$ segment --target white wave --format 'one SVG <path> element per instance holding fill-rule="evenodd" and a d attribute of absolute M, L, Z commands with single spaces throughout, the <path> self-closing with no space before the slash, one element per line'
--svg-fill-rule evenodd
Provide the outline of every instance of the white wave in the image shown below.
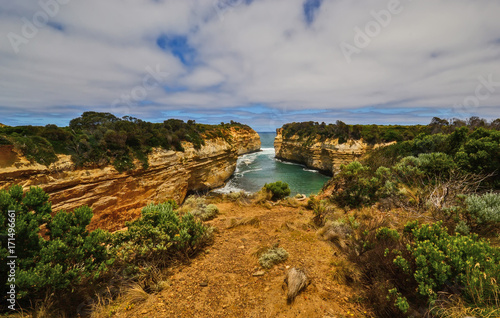
<path fill-rule="evenodd" d="M 289 165 L 294 165 L 304 167 L 306 167 L 302 164 L 293 162 L 285 161 L 280 159 L 276 159 L 276 161 L 277 161 L 284 164 Z"/>
<path fill-rule="evenodd" d="M 225 194 L 233 192 L 238 192 L 242 191 L 246 193 L 248 193 L 248 192 L 236 186 L 230 181 L 224 186 L 224 187 L 213 190 L 213 192 Z"/>
<path fill-rule="evenodd" d="M 263 153 L 267 154 L 268 153 L 273 153 L 274 155 L 275 149 L 273 148 L 261 148 L 261 151 L 256 153 Z"/>
<path fill-rule="evenodd" d="M 246 173 L 258 171 L 262 171 L 264 169 L 260 168 L 255 168 L 257 169 L 252 169 L 238 173 L 243 176 L 246 174 Z"/>
<path fill-rule="evenodd" d="M 319 171 L 313 169 L 303 168 L 303 171 L 311 172 L 315 173 L 319 173 Z"/>

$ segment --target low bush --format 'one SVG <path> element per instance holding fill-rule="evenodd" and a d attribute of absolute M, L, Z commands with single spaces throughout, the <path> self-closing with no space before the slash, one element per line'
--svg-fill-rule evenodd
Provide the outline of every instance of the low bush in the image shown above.
<path fill-rule="evenodd" d="M 48 201 L 49 196 L 39 188 L 31 188 L 25 194 L 20 186 L 12 186 L 9 191 L 1 190 L 0 195 L 0 233 L 7 235 L 9 231 L 8 223 L 9 219 L 15 223 L 15 251 L 17 267 L 15 281 L 18 293 L 16 298 L 21 306 L 28 306 L 33 299 L 42 299 L 47 295 L 52 293 L 61 294 L 71 294 L 65 300 L 65 305 L 71 305 L 73 301 L 79 301 L 81 296 L 77 292 L 89 288 L 108 271 L 113 262 L 113 258 L 106 247 L 110 240 L 110 234 L 102 230 L 88 232 L 86 228 L 92 217 L 92 210 L 87 207 L 78 208 L 71 212 L 61 211 L 52 217 L 51 205 Z M 3 274 L 8 272 L 7 262 L 1 262 L 0 267 L 3 276 L 1 285 L 2 295 L 7 295 L 5 290 L 7 278 Z M 10 254 L 10 250 L 3 244 L 0 248 L 0 255 L 3 260 Z M 15 219 L 11 216 L 7 217 L 3 212 L 10 209 L 15 210 Z M 47 239 L 41 238 L 40 233 L 44 233 Z M 46 226 L 46 231 L 42 229 L 42 224 Z"/>
<path fill-rule="evenodd" d="M 76 316 L 76 308 L 83 304 L 82 299 L 98 292 L 104 284 L 119 281 L 118 285 L 126 283 L 139 283 L 148 291 L 160 290 L 162 282 L 147 278 L 152 276 L 151 268 L 160 269 L 171 264 L 174 259 L 185 259 L 195 254 L 211 241 L 213 229 L 206 227 L 189 212 L 181 216 L 173 209 L 177 205 L 172 201 L 156 205 L 151 204 L 142 209 L 141 218 L 127 224 L 128 229 L 111 234 L 100 229 L 90 232 L 86 229 L 93 215 L 92 210 L 85 206 L 78 208 L 71 212 L 61 211 L 52 216 L 51 204 L 48 200 L 49 196 L 40 188 L 34 187 L 24 193 L 21 186 L 13 186 L 8 191 L 0 189 L 0 211 L 5 211 L 0 214 L 0 235 L 5 238 L 14 235 L 9 224 L 15 224 L 15 251 L 3 243 L 0 247 L 0 258 L 5 260 L 13 251 L 17 257 L 15 282 L 17 294 L 17 307 L 24 308 L 36 305 L 39 300 L 50 299 L 50 303 L 44 304 L 57 310 L 68 316 Z M 10 269 L 7 262 L 0 262 L 0 281 L 1 301 L 6 303 L 7 288 L 12 282 L 7 275 Z M 118 296 L 119 292 L 114 291 L 110 297 Z M 15 215 L 6 211 L 15 210 Z"/>
<path fill-rule="evenodd" d="M 170 203 L 164 203 L 160 204 L 151 204 L 143 208 L 140 219 L 127 223 L 128 229 L 122 232 L 117 232 L 114 238 L 115 253 L 124 264 L 140 264 L 144 263 L 151 264 L 158 266 L 164 266 L 169 265 L 172 260 L 176 258 L 182 258 L 191 256 L 195 254 L 209 242 L 211 238 L 211 231 L 199 221 L 195 220 L 193 214 L 189 213 L 179 216 Z"/>
<path fill-rule="evenodd" d="M 383 167 L 379 167 L 374 174 L 371 172 L 368 166 L 364 166 L 359 162 L 355 161 L 345 165 L 341 165 L 340 170 L 331 181 L 334 187 L 334 191 L 331 198 L 341 206 L 356 207 L 369 204 L 372 204 L 381 198 L 386 197 L 395 192 L 395 185 L 391 180 L 391 176 L 390 169 Z"/>
<path fill-rule="evenodd" d="M 219 212 L 219 210 L 217 206 L 213 204 L 207 204 L 205 197 L 201 197 L 190 195 L 186 200 L 182 206 L 179 210 L 181 213 L 185 213 L 188 211 L 193 214 L 194 217 L 203 221 L 211 220 L 216 217 Z"/>
<path fill-rule="evenodd" d="M 284 182 L 280 181 L 275 182 L 267 184 L 267 183 L 264 185 L 263 190 L 267 191 L 267 192 L 272 194 L 271 199 L 272 200 L 274 201 L 282 199 L 290 195 L 291 191 L 288 184 Z"/>
<path fill-rule="evenodd" d="M 393 297 L 395 306 L 404 312 L 408 309 L 408 299 L 419 297 L 426 299 L 429 304 L 436 300 L 440 291 L 449 290 L 456 290 L 466 302 L 477 307 L 493 305 L 498 301 L 498 286 L 496 282 L 500 280 L 500 251 L 490 246 L 488 242 L 480 239 L 475 235 L 450 235 L 447 228 L 442 226 L 442 222 L 420 225 L 414 221 L 408 223 L 404 229 L 404 236 L 400 239 L 407 243 L 404 249 L 402 243 L 398 248 L 385 251 L 386 256 L 392 259 L 396 269 L 388 269 L 388 272 L 394 271 L 407 277 L 403 281 L 411 280 L 410 286 L 416 286 L 416 296 L 414 290 L 394 281 L 395 287 L 389 291 L 389 297 Z M 398 236 L 390 234 L 391 239 L 395 240 Z M 382 228 L 378 233 L 388 232 Z"/>
<path fill-rule="evenodd" d="M 500 193 L 487 193 L 483 195 L 470 195 L 466 197 L 465 202 L 466 207 L 464 215 L 468 222 L 469 226 L 471 226 L 475 232 L 486 231 L 499 228 L 500 223 Z"/>
<path fill-rule="evenodd" d="M 259 264 L 264 268 L 269 269 L 273 267 L 273 266 L 277 264 L 285 261 L 288 257 L 288 253 L 285 249 L 275 246 L 262 253 L 259 257 Z"/>

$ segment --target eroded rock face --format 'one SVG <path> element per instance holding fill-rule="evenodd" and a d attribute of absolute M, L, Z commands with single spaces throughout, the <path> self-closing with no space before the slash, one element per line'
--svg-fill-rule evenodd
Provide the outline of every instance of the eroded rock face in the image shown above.
<path fill-rule="evenodd" d="M 274 143 L 275 153 L 276 158 L 288 161 L 291 161 L 303 164 L 310 168 L 316 169 L 328 173 L 333 174 L 339 169 L 341 164 L 347 164 L 353 161 L 358 160 L 368 151 L 375 148 L 388 145 L 393 143 L 369 145 L 361 140 L 349 140 L 345 143 L 339 144 L 337 139 L 327 139 L 324 141 L 316 141 L 304 147 L 304 140 L 299 140 L 299 136 L 292 136 L 288 138 L 283 137 L 281 128 L 278 128 Z"/>
<path fill-rule="evenodd" d="M 260 150 L 261 146 L 261 142 L 260 138 L 256 132 L 252 130 L 252 131 L 245 130 L 240 128 L 231 128 L 231 133 L 233 137 L 233 141 L 232 142 L 236 144 L 238 155 L 254 152 Z M 257 135 L 257 139 L 255 135 Z"/>
<path fill-rule="evenodd" d="M 140 210 L 150 202 L 162 202 L 168 199 L 174 199 L 179 203 L 183 201 L 188 191 L 205 190 L 222 186 L 235 170 L 237 155 L 260 150 L 260 138 L 254 130 L 232 131 L 233 136 L 231 144 L 222 139 L 207 140 L 200 150 L 195 150 L 191 143 L 183 143 L 184 152 L 160 149 L 154 149 L 149 156 L 149 168 L 145 170 L 141 168 L 125 173 L 119 173 L 111 166 L 93 169 L 76 169 L 68 155 L 59 155 L 59 160 L 48 167 L 36 163 L 32 164 L 10 147 L 7 155 L 7 148 L 1 150 L 5 161 L 12 164 L 0 166 L 0 189 L 7 188 L 14 184 L 19 184 L 26 189 L 32 186 L 41 186 L 50 196 L 53 211 L 70 210 L 83 205 L 88 205 L 94 210 L 94 216 L 90 225 L 91 229 L 100 228 L 115 230 L 123 227 L 124 223 L 140 216 Z M 139 162 L 136 167 L 142 167 Z"/>

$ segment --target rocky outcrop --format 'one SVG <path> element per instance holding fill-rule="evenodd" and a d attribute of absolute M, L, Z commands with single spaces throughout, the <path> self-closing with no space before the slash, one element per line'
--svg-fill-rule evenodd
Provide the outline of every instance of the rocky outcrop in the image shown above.
<path fill-rule="evenodd" d="M 372 149 L 391 144 L 392 143 L 370 145 L 361 140 L 349 140 L 345 143 L 339 144 L 338 139 L 327 139 L 323 141 L 316 140 L 304 146 L 304 140 L 302 140 L 296 135 L 286 138 L 282 135 L 282 128 L 278 128 L 274 143 L 275 153 L 276 158 L 282 160 L 295 162 L 303 164 L 310 168 L 319 170 L 329 174 L 333 174 L 339 169 L 341 164 L 346 164 L 359 159 L 363 155 L 368 151 Z"/>
<path fill-rule="evenodd" d="M 33 186 L 41 186 L 50 196 L 53 211 L 70 210 L 82 205 L 88 205 L 94 210 L 94 216 L 90 225 L 91 229 L 100 228 L 115 230 L 121 228 L 126 221 L 136 219 L 140 214 L 141 208 L 151 202 L 161 202 L 171 198 L 181 203 L 189 191 L 206 190 L 221 186 L 234 172 L 238 155 L 248 152 L 258 151 L 260 147 L 260 139 L 256 131 L 239 129 L 241 131 L 232 131 L 233 138 L 228 142 L 221 138 L 208 140 L 198 151 L 189 143 L 184 143 L 185 152 L 160 149 L 154 149 L 149 156 L 149 169 L 140 168 L 124 173 L 119 173 L 111 166 L 93 169 L 76 169 L 68 155 L 59 155 L 59 160 L 48 167 L 31 163 L 9 146 L 4 146 L 0 151 L 0 189 L 9 187 L 14 184 L 19 184 L 26 188 Z M 136 167 L 142 167 L 139 162 Z"/>
<path fill-rule="evenodd" d="M 238 155 L 259 151 L 261 147 L 261 143 L 260 138 L 256 132 L 254 131 L 245 130 L 241 128 L 236 128 L 232 127 L 231 130 L 231 134 L 233 137 L 231 142 L 237 145 L 237 149 Z"/>

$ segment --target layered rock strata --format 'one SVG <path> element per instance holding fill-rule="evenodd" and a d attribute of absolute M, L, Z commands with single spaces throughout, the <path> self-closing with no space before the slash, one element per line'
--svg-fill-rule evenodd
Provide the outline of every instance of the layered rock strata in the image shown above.
<path fill-rule="evenodd" d="M 39 186 L 50 195 L 53 211 L 70 210 L 82 205 L 88 205 L 94 210 L 94 216 L 90 225 L 91 229 L 100 228 L 115 230 L 123 227 L 125 222 L 139 217 L 141 208 L 151 202 L 161 202 L 171 198 L 181 203 L 189 191 L 201 191 L 220 187 L 234 172 L 238 155 L 260 150 L 260 139 L 256 131 L 242 129 L 232 132 L 232 139 L 228 142 L 220 138 L 206 141 L 204 146 L 197 150 L 189 143 L 184 143 L 185 152 L 160 149 L 154 149 L 149 156 L 149 169 L 138 168 L 121 174 L 111 166 L 92 169 L 83 169 L 75 168 L 69 155 L 58 155 L 59 160 L 48 167 L 30 162 L 10 146 L 3 146 L 0 150 L 0 189 L 7 188 L 14 184 L 19 184 L 27 189 L 31 186 Z M 137 162 L 136 167 L 142 167 Z"/>
<path fill-rule="evenodd" d="M 278 128 L 274 143 L 275 155 L 277 159 L 303 164 L 310 168 L 319 170 L 328 174 L 333 174 L 339 169 L 341 164 L 347 164 L 353 161 L 358 160 L 368 151 L 372 149 L 391 144 L 392 143 L 370 145 L 361 140 L 349 140 L 345 143 L 340 144 L 337 139 L 327 139 L 321 142 L 319 138 L 311 143 L 305 144 L 304 140 L 295 135 L 287 138 L 283 136 L 281 128 Z"/>

